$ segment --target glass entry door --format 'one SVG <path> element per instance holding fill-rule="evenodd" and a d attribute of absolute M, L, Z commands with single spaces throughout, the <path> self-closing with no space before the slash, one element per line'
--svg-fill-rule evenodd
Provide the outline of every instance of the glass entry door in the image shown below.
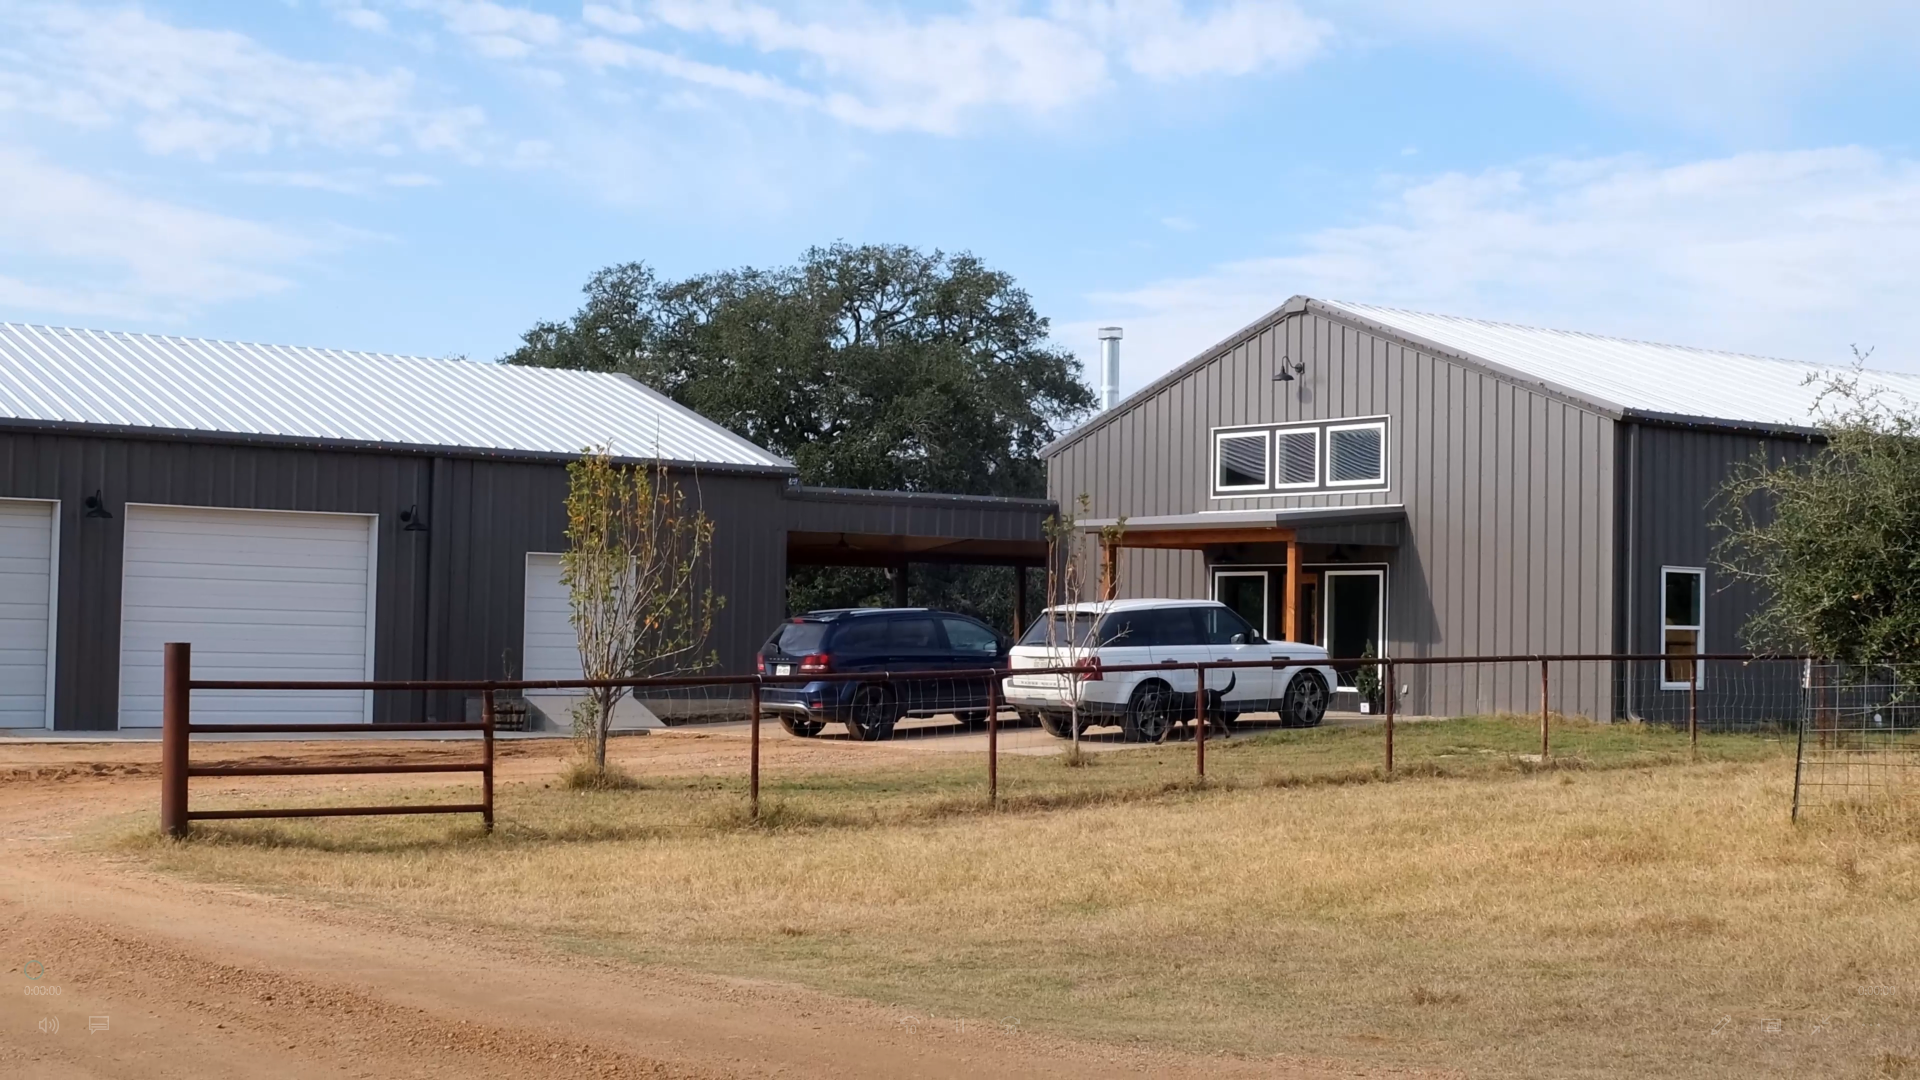
<path fill-rule="evenodd" d="M 1384 637 L 1384 570 L 1328 570 L 1323 572 L 1324 614 L 1325 646 L 1333 659 L 1358 658 L 1371 649 L 1376 656 L 1381 654 Z M 1356 665 L 1336 664 L 1340 688 L 1352 688 Z"/>
<path fill-rule="evenodd" d="M 1269 601 L 1269 573 L 1263 570 L 1245 571 L 1218 570 L 1214 574 L 1214 598 L 1236 612 L 1265 637 L 1272 639 L 1268 616 Z"/>

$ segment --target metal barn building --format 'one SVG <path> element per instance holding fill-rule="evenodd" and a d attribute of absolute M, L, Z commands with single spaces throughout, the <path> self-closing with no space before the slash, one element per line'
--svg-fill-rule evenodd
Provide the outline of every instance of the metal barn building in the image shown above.
<path fill-rule="evenodd" d="M 726 601 L 712 640 L 724 671 L 746 671 L 763 637 L 784 615 L 787 566 L 802 563 L 894 566 L 938 560 L 1028 566 L 1044 563 L 1046 501 L 801 488 L 791 464 L 622 375 L 0 323 L 0 729 L 111 729 L 158 725 L 162 642 L 191 641 L 202 677 L 350 679 L 571 678 L 580 672 L 556 555 L 564 549 L 565 464 L 586 447 L 608 445 L 618 459 L 663 459 L 716 524 L 711 579 Z M 346 721 L 461 719 L 468 705 L 460 694 L 309 694 L 230 699 L 205 694 L 199 712 L 247 709 L 253 717 Z"/>
<path fill-rule="evenodd" d="M 1326 644 L 1336 657 L 1376 653 L 1404 657 L 1561 653 L 1735 652 L 1756 597 L 1711 570 L 1713 498 L 1735 465 L 1764 454 L 1776 462 L 1810 452 L 1815 365 L 1297 297 L 1047 447 L 1050 494 L 1064 507 L 1089 497 L 1088 531 L 1126 518 L 1117 549 L 1101 556 L 1109 587 L 1118 596 L 1212 596 L 1230 603 L 1271 636 Z M 1599 717 L 1684 715 L 1690 680 L 1707 703 L 1721 687 L 1679 658 L 1640 676 L 1590 663 L 1559 677 L 1554 708 Z M 1523 666 L 1401 668 L 1402 709 L 1430 713 L 1538 708 L 1537 676 Z M 1875 374 L 1920 399 L 1920 377 Z"/>

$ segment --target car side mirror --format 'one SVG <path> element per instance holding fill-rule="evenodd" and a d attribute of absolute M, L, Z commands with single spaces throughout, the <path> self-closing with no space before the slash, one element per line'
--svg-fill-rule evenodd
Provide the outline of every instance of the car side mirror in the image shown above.
<path fill-rule="evenodd" d="M 1248 643 L 1248 638 L 1246 634 L 1242 633 L 1236 633 L 1230 637 L 1230 644 L 1237 645 L 1243 645 Z"/>

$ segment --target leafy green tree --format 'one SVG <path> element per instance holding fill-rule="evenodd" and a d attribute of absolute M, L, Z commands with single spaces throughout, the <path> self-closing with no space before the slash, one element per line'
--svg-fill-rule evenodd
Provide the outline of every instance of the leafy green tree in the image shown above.
<path fill-rule="evenodd" d="M 1757 588 L 1762 604 L 1744 631 L 1749 645 L 1757 649 L 1804 651 L 1854 665 L 1893 664 L 1920 675 L 1920 413 L 1915 404 L 1874 385 L 1871 374 L 1856 367 L 1852 372 L 1825 377 L 1818 401 L 1818 424 L 1824 443 L 1803 455 L 1755 461 L 1737 470 L 1721 493 L 1719 523 L 1726 533 L 1716 552 L 1716 563 L 1735 579 Z"/>
<path fill-rule="evenodd" d="M 625 373 L 796 463 L 803 482 L 813 485 L 1038 497 L 1046 487 L 1039 450 L 1092 408 L 1095 399 L 1070 353 L 1048 343 L 1048 323 L 1010 276 L 967 254 L 926 253 L 907 246 L 838 244 L 808 250 L 795 265 L 769 269 L 743 268 L 666 281 L 642 262 L 606 267 L 588 281 L 582 308 L 570 320 L 536 324 L 506 362 Z M 1011 588 L 1007 570 L 916 565 L 910 577 L 912 601 L 964 609 L 1004 626 L 1010 622 Z M 888 602 L 892 592 L 882 570 L 797 569 L 789 584 L 789 606 L 799 608 Z"/>

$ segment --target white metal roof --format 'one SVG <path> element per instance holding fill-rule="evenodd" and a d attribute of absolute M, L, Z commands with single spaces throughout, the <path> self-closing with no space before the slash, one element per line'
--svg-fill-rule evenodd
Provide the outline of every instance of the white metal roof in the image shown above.
<path fill-rule="evenodd" d="M 788 462 L 626 376 L 477 362 L 0 323 L 0 418 L 395 445 L 566 454 L 607 443 L 618 457 L 749 467 L 790 468 Z"/>
<path fill-rule="evenodd" d="M 1593 403 L 1620 411 L 1803 428 L 1814 426 L 1813 408 L 1819 386 L 1807 384 L 1808 376 L 1837 369 L 1802 362 L 1679 346 L 1658 344 L 1336 301 L 1319 301 L 1332 309 L 1554 386 Z M 1873 370 L 1866 381 L 1920 401 L 1920 376 Z"/>

